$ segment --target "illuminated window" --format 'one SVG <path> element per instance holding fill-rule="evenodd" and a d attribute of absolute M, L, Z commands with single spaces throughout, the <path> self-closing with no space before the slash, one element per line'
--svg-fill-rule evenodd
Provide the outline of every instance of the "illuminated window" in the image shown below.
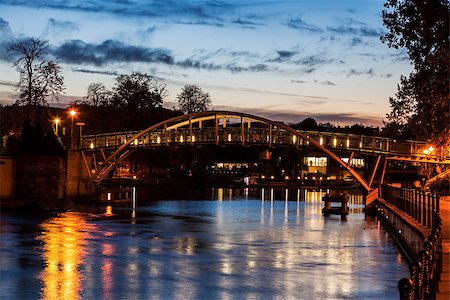
<path fill-rule="evenodd" d="M 305 157 L 305 164 L 312 167 L 326 167 L 327 165 L 327 157 Z"/>
<path fill-rule="evenodd" d="M 353 158 L 351 162 L 350 166 L 357 167 L 364 167 L 365 165 L 365 160 L 361 158 Z M 342 158 L 342 162 L 343 161 L 347 164 L 348 164 L 349 158 Z"/>

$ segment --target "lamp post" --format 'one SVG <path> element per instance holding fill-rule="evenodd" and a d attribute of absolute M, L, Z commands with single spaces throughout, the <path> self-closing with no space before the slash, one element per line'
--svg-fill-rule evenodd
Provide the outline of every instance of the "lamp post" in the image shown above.
<path fill-rule="evenodd" d="M 72 149 L 73 146 L 73 142 L 74 126 L 74 118 L 77 113 L 77 111 L 73 108 L 72 108 L 69 113 L 71 116 L 71 129 L 70 138 L 71 142 L 70 143 Z"/>

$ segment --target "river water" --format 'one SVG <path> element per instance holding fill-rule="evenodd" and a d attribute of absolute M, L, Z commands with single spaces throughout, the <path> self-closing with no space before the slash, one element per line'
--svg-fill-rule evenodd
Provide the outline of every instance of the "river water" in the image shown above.
<path fill-rule="evenodd" d="M 345 220 L 338 216 L 324 217 L 321 212 L 323 195 L 327 191 L 285 190 L 214 189 L 198 193 L 164 193 L 152 190 L 138 191 L 130 204 L 121 206 L 77 207 L 75 211 L 52 216 L 43 216 L 35 213 L 1 212 L 0 236 L 1 240 L 0 257 L 1 276 L 0 299 L 370 299 L 398 299 L 397 280 L 409 275 L 408 266 L 394 243 L 376 219 L 364 216 L 362 195 L 355 191 L 350 194 L 350 213 Z"/>

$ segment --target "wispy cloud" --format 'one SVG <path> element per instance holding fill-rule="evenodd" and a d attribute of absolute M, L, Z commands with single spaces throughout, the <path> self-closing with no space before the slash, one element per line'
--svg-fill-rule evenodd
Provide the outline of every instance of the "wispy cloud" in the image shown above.
<path fill-rule="evenodd" d="M 291 80 L 291 83 L 295 83 L 300 84 L 306 83 L 308 81 L 302 80 L 293 80 L 295 79 Z"/>
<path fill-rule="evenodd" d="M 255 28 L 259 26 L 263 26 L 266 24 L 261 23 L 257 23 L 247 20 L 240 18 L 239 18 L 232 21 L 233 24 L 237 24 L 240 25 L 245 28 L 249 28 L 251 29 Z"/>
<path fill-rule="evenodd" d="M 258 108 L 254 109 L 250 109 L 224 105 L 215 107 L 216 110 L 227 110 L 243 112 L 263 117 L 275 121 L 281 121 L 286 124 L 299 122 L 309 117 L 313 117 L 317 122 L 328 122 L 340 125 L 365 124 L 375 126 L 382 126 L 382 119 L 378 117 L 369 115 L 360 115 L 348 113 L 316 113 L 312 114 L 305 111 L 298 111 L 294 112 L 289 110 L 263 109 Z"/>
<path fill-rule="evenodd" d="M 354 76 L 367 75 L 369 78 L 375 75 L 373 68 L 365 69 L 355 69 L 351 68 L 347 73 L 347 77 Z"/>
<path fill-rule="evenodd" d="M 176 60 L 168 49 L 158 48 L 150 48 L 131 45 L 114 40 L 107 40 L 99 44 L 89 43 L 79 40 L 70 40 L 59 46 L 52 48 L 51 53 L 55 58 L 62 62 L 70 64 L 87 65 L 94 65 L 100 67 L 116 63 L 130 63 L 134 62 L 151 63 L 159 63 L 167 65 L 175 66 L 186 69 L 195 69 L 211 71 L 225 70 L 233 73 L 248 72 L 265 72 L 278 70 L 275 68 L 264 63 L 244 64 L 239 64 L 235 62 L 221 63 L 215 63 L 207 62 L 208 59 L 214 56 L 214 53 L 202 53 L 200 58 L 191 58 Z M 219 54 L 225 52 L 229 55 L 236 56 L 253 56 L 248 52 L 228 52 L 225 50 L 217 50 Z M 76 69 L 79 73 L 90 69 Z"/>
<path fill-rule="evenodd" d="M 217 1 L 188 1 L 182 2 L 175 0 L 153 1 L 127 0 L 106 1 L 100 0 L 81 1 L 77 0 L 35 0 L 31 1 L 15 0 L 0 0 L 0 3 L 41 8 L 48 8 L 94 12 L 106 12 L 125 15 L 137 15 L 155 17 L 182 17 L 201 19 L 218 19 L 224 14 L 233 10 L 234 6 L 225 2 Z"/>
<path fill-rule="evenodd" d="M 68 21 L 58 20 L 51 18 L 50 18 L 48 22 L 49 27 L 54 27 L 68 31 L 75 31 L 79 29 L 78 24 L 74 22 Z"/>
<path fill-rule="evenodd" d="M 9 25 L 9 23 L 2 18 L 0 16 L 0 60 L 9 60 L 8 47 L 13 39 L 13 34 Z"/>
<path fill-rule="evenodd" d="M 331 32 L 337 34 L 344 34 L 360 36 L 371 37 L 377 37 L 382 36 L 385 32 L 381 29 L 374 28 L 367 25 L 363 23 L 359 22 L 356 24 L 352 24 L 355 22 L 350 22 L 350 24 L 345 24 L 333 26 L 328 26 L 326 29 Z"/>
<path fill-rule="evenodd" d="M 174 60 L 170 53 L 167 49 L 155 48 L 149 48 L 138 46 L 129 45 L 115 40 L 107 40 L 100 44 L 89 43 L 79 40 L 70 40 L 58 47 L 52 49 L 52 53 L 57 59 L 67 63 L 78 64 L 93 64 L 97 66 L 102 66 L 109 63 L 120 62 L 137 62 L 173 64 Z"/>
<path fill-rule="evenodd" d="M 294 62 L 296 63 L 294 64 L 301 65 L 312 67 L 319 65 L 322 65 L 330 63 L 334 60 L 330 59 L 327 59 L 322 55 L 310 55 Z"/>
<path fill-rule="evenodd" d="M 300 30 L 305 30 L 311 32 L 321 32 L 323 31 L 320 27 L 304 22 L 301 18 L 297 17 L 293 18 L 291 18 L 285 25 L 289 27 L 290 28 Z"/>
<path fill-rule="evenodd" d="M 331 86 L 336 86 L 336 84 L 328 80 L 322 81 L 314 80 L 314 82 L 319 84 Z"/>
<path fill-rule="evenodd" d="M 87 73 L 92 74 L 96 74 L 109 75 L 116 76 L 120 74 L 116 71 L 100 70 L 85 69 L 74 68 L 70 69 L 74 72 Z"/>
<path fill-rule="evenodd" d="M 17 82 L 8 81 L 4 80 L 0 80 L 0 85 L 6 86 L 17 87 L 18 87 L 19 83 Z"/>

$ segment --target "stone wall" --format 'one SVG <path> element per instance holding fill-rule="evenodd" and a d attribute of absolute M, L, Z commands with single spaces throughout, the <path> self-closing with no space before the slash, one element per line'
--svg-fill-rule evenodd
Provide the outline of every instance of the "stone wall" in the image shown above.
<path fill-rule="evenodd" d="M 19 156 L 17 162 L 17 185 L 16 194 L 17 198 L 26 200 L 44 209 L 56 209 L 66 207 L 65 199 L 66 193 L 66 159 L 58 156 Z"/>
<path fill-rule="evenodd" d="M 0 156 L 0 199 L 10 199 L 15 197 L 16 189 L 16 158 L 11 156 Z"/>

